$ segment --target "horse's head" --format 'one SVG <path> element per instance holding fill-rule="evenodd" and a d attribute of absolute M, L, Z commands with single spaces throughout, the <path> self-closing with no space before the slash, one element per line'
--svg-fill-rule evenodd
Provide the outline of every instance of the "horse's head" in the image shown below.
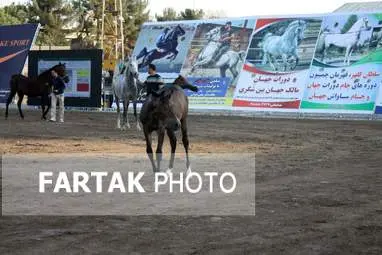
<path fill-rule="evenodd" d="M 134 78 L 138 78 L 139 74 L 138 69 L 138 62 L 136 58 L 136 56 L 131 56 L 133 57 L 130 57 L 127 63 L 127 68 L 130 73 L 131 74 L 132 74 Z"/>
<path fill-rule="evenodd" d="M 205 34 L 205 36 L 209 42 L 210 41 L 212 40 L 214 41 L 218 41 L 220 37 L 220 27 L 216 27 L 212 29 Z"/>
<path fill-rule="evenodd" d="M 305 34 L 304 33 L 306 29 L 307 25 L 307 23 L 305 21 L 301 20 L 299 20 L 297 24 L 295 32 L 298 40 L 299 41 L 303 40 L 305 38 Z"/>
<path fill-rule="evenodd" d="M 369 21 L 367 17 L 363 17 L 353 24 L 353 25 L 348 32 L 348 33 L 361 32 L 363 30 L 370 30 L 371 28 L 371 26 L 369 26 Z"/>
<path fill-rule="evenodd" d="M 67 74 L 66 68 L 66 64 L 64 63 L 58 62 L 60 63 L 56 65 L 51 68 L 50 70 L 54 70 L 57 74 L 59 76 L 67 83 L 69 82 L 69 78 Z"/>
<path fill-rule="evenodd" d="M 176 33 L 177 36 L 181 36 L 185 35 L 185 30 L 178 24 L 174 29 Z"/>
<path fill-rule="evenodd" d="M 303 20 L 295 20 L 289 24 L 286 30 L 283 35 L 284 36 L 290 40 L 297 39 L 298 42 L 304 39 L 304 32 L 306 28 L 306 22 Z"/>

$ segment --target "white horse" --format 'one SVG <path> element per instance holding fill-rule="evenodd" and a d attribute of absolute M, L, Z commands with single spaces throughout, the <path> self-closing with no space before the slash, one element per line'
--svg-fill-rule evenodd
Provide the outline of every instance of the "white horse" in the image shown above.
<path fill-rule="evenodd" d="M 218 49 L 220 48 L 222 43 L 218 41 L 220 40 L 221 33 L 220 27 L 215 27 L 205 34 L 205 36 L 208 42 L 206 46 L 202 50 L 199 54 L 196 60 L 191 69 L 191 74 L 199 67 L 216 67 L 220 69 L 221 77 L 226 77 L 225 73 L 228 68 L 233 76 L 233 80 L 238 76 L 239 72 L 238 67 L 238 63 L 244 60 L 245 55 L 245 51 L 236 52 L 232 50 L 229 50 L 221 56 L 217 62 L 213 62 L 213 58 Z"/>
<path fill-rule="evenodd" d="M 259 46 L 262 47 L 263 52 L 263 56 L 262 65 L 264 65 L 268 62 L 274 71 L 278 70 L 274 63 L 278 60 L 276 59 L 282 56 L 284 71 L 286 71 L 288 64 L 288 58 L 294 57 L 295 61 L 295 66 L 289 68 L 292 70 L 297 66 L 299 59 L 298 53 L 297 51 L 299 43 L 304 37 L 304 32 L 306 28 L 306 22 L 302 20 L 297 20 L 290 23 L 283 34 L 280 36 L 269 33 L 266 34 L 263 39 Z"/>
<path fill-rule="evenodd" d="M 117 128 L 121 129 L 131 128 L 128 119 L 128 111 L 129 101 L 132 100 L 133 102 L 135 121 L 136 119 L 136 126 L 138 130 L 141 130 L 138 120 L 136 108 L 139 87 L 141 84 L 138 79 L 138 65 L 136 57 L 126 58 L 125 62 L 121 61 L 116 65 L 112 84 L 112 88 L 115 98 L 117 109 Z M 121 126 L 120 100 L 124 101 L 123 102 L 123 121 Z"/>
<path fill-rule="evenodd" d="M 345 48 L 346 50 L 343 65 L 350 65 L 350 61 L 351 55 L 356 48 L 359 43 L 361 32 L 365 30 L 369 30 L 371 27 L 368 26 L 368 17 L 363 17 L 365 18 L 360 19 L 355 23 L 353 25 L 348 32 L 341 34 L 325 32 L 321 33 L 320 37 L 318 42 L 316 52 L 323 52 L 322 56 L 322 60 L 325 64 L 325 58 L 326 58 L 329 47 L 333 45 L 341 48 Z"/>

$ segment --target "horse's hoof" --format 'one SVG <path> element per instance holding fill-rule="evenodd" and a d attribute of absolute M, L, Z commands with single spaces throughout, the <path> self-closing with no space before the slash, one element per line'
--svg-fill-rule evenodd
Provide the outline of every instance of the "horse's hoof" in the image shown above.
<path fill-rule="evenodd" d="M 172 176 L 173 170 L 174 169 L 170 169 L 170 168 L 166 170 L 165 172 L 169 177 L 170 173 Z"/>
<path fill-rule="evenodd" d="M 185 176 L 186 174 L 186 178 L 190 173 L 191 175 L 192 170 L 191 172 L 191 167 L 190 165 L 186 171 Z"/>

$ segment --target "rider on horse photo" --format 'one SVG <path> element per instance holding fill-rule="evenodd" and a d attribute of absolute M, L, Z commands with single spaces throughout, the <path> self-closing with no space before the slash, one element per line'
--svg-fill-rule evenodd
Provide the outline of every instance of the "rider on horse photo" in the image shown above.
<path fill-rule="evenodd" d="M 224 25 L 226 26 L 221 27 L 220 38 L 219 42 L 221 42 L 220 48 L 219 48 L 215 54 L 214 59 L 213 57 L 213 62 L 217 62 L 223 54 L 227 52 L 230 49 L 232 40 L 234 36 L 233 34 L 232 27 L 232 23 L 233 22 L 229 21 Z"/>
<path fill-rule="evenodd" d="M 178 47 L 179 43 L 184 41 L 186 38 L 186 31 L 179 25 L 174 26 L 170 26 L 162 27 L 159 34 L 154 30 L 159 30 L 158 28 L 152 29 L 147 29 L 144 34 L 144 38 L 139 38 L 142 42 L 143 48 L 135 53 L 137 57 L 137 60 L 141 60 L 140 61 L 138 68 L 142 71 L 141 69 L 146 67 L 154 61 L 164 59 L 166 63 L 166 66 L 174 61 L 177 57 L 179 52 Z M 155 39 L 155 43 L 151 43 L 153 40 L 153 36 Z M 172 70 L 168 72 L 176 72 Z M 178 64 L 180 69 L 181 64 Z M 192 33 L 189 30 L 188 33 Z M 178 73 L 181 70 L 177 70 Z"/>

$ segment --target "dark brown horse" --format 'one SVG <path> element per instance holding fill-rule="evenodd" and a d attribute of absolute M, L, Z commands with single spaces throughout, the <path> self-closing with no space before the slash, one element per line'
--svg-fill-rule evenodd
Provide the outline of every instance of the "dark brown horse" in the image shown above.
<path fill-rule="evenodd" d="M 197 88 L 189 84 L 185 78 L 180 76 L 171 84 L 167 85 L 158 92 L 150 96 L 144 104 L 141 110 L 140 116 L 140 120 L 142 124 L 146 142 L 146 151 L 151 162 L 154 173 L 160 171 L 160 163 L 162 159 L 162 149 L 165 133 L 166 131 L 169 138 L 171 147 L 171 154 L 168 171 L 168 172 L 172 172 L 177 142 L 177 138 L 175 132 L 181 128 L 182 140 L 186 154 L 186 160 L 187 174 L 191 171 L 188 151 L 189 149 L 189 143 L 187 129 L 188 99 L 183 90 L 187 88 L 197 92 Z M 156 131 L 158 135 L 158 142 L 156 152 L 156 165 L 154 161 L 152 146 L 152 131 Z"/>
<path fill-rule="evenodd" d="M 66 69 L 65 64 L 58 63 L 60 64 L 56 65 L 40 74 L 37 78 L 29 78 L 20 74 L 14 75 L 11 77 L 10 84 L 10 93 L 6 103 L 6 107 L 5 118 L 9 117 L 8 116 L 8 107 L 17 92 L 18 100 L 17 104 L 20 116 L 23 120 L 24 116 L 21 109 L 21 105 L 24 95 L 26 95 L 29 97 L 41 97 L 42 119 L 46 119 L 46 115 L 50 108 L 50 104 L 49 95 L 51 91 L 53 77 L 51 71 L 53 70 L 62 78 L 67 82 L 69 81 L 66 73 Z M 48 106 L 46 110 L 44 109 L 46 104 Z"/>

